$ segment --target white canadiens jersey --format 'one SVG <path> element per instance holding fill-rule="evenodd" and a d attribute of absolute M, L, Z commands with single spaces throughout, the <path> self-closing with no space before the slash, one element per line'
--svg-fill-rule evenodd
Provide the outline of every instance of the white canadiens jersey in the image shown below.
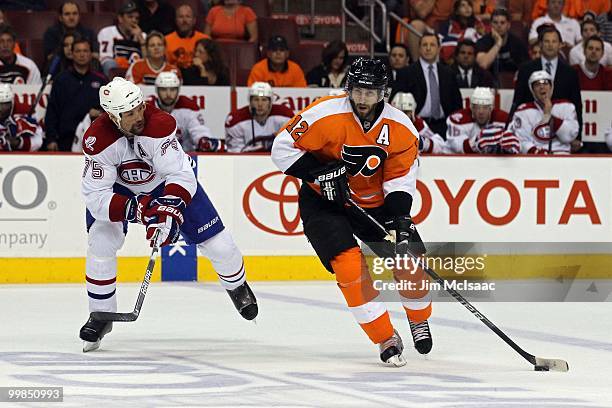
<path fill-rule="evenodd" d="M 507 113 L 501 110 L 493 108 L 489 123 L 483 127 L 474 121 L 472 112 L 470 108 L 466 108 L 455 112 L 447 120 L 447 137 L 446 141 L 447 147 L 450 153 L 457 153 L 461 154 L 468 153 L 480 153 L 477 146 L 477 140 L 481 132 L 485 128 L 496 128 L 505 129 L 508 117 Z"/>
<path fill-rule="evenodd" d="M 199 143 L 202 138 L 213 138 L 210 130 L 205 124 L 204 118 L 197 104 L 192 100 L 184 96 L 179 96 L 174 108 L 170 113 L 175 119 L 177 123 L 177 131 L 176 136 L 185 152 L 197 150 Z M 155 98 L 156 107 L 159 107 L 159 100 Z"/>
<path fill-rule="evenodd" d="M 420 152 L 425 153 L 442 154 L 446 153 L 446 143 L 442 137 L 438 134 L 433 132 L 431 129 L 423 119 L 417 116 L 414 120 L 413 123 L 418 132 L 420 141 Z"/>
<path fill-rule="evenodd" d="M 152 192 L 156 187 L 165 184 L 163 194 L 178 196 L 188 204 L 196 191 L 197 183 L 191 164 L 191 160 L 181 148 L 176 138 L 176 122 L 172 116 L 148 104 L 145 111 L 145 127 L 141 135 L 137 135 L 130 139 L 123 135 L 105 113 L 95 120 L 85 134 L 82 147 L 86 157 L 82 181 L 82 192 L 87 208 L 96 219 L 115 222 L 123 221 L 125 217 L 125 205 L 129 197 L 119 191 L 127 189 L 135 194 Z M 113 192 L 116 186 L 118 193 Z"/>
<path fill-rule="evenodd" d="M 521 146 L 521 153 L 532 154 L 544 151 L 549 152 L 550 147 L 550 154 L 570 154 L 570 143 L 578 136 L 579 126 L 574 105 L 570 102 L 566 100 L 553 100 L 550 123 L 542 124 L 544 114 L 539 104 L 531 102 L 520 105 L 514 114 L 512 120 L 508 129 L 511 131 L 519 138 Z"/>
<path fill-rule="evenodd" d="M 247 152 L 270 151 L 276 134 L 294 114 L 291 110 L 283 105 L 273 105 L 270 114 L 264 123 L 262 124 L 253 119 L 250 110 L 250 106 L 246 106 L 238 110 L 231 112 L 227 117 L 225 125 L 225 131 L 226 135 L 225 140 L 228 152 Z"/>

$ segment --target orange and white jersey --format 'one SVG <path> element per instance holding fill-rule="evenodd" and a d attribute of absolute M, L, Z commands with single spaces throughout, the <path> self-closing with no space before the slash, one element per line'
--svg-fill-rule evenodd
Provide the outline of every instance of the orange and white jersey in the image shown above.
<path fill-rule="evenodd" d="M 569 154 L 571 149 L 570 143 L 578 137 L 579 127 L 575 107 L 569 100 L 552 100 L 551 123 L 542 123 L 544 115 L 543 111 L 539 104 L 532 102 L 521 104 L 516 111 L 508 128 L 519 138 L 521 145 L 521 153 L 526 154 L 536 153 L 545 151 L 554 154 Z"/>
<path fill-rule="evenodd" d="M 361 206 L 369 208 L 383 206 L 386 195 L 395 191 L 404 191 L 414 196 L 416 188 L 416 180 L 418 168 L 418 133 L 412 122 L 404 113 L 387 103 L 374 123 L 365 131 L 353 110 L 348 95 L 323 97 L 311 104 L 288 122 L 275 138 L 272 150 L 272 160 L 283 173 L 307 152 L 313 154 L 322 164 L 343 159 L 347 168 L 352 197 Z M 319 187 L 311 182 L 310 186 L 319 192 Z"/>
<path fill-rule="evenodd" d="M 155 81 L 160 72 L 174 72 L 181 79 L 181 71 L 175 66 L 166 62 L 158 69 L 153 68 L 147 58 L 136 61 L 130 65 L 125 75 L 125 79 L 126 79 L 136 84 L 155 85 Z"/>
<path fill-rule="evenodd" d="M 115 59 L 120 68 L 124 68 L 126 69 L 133 63 L 142 58 L 142 52 L 139 42 L 124 37 L 116 25 L 113 25 L 102 28 L 98 34 L 99 52 L 100 62 L 103 62 L 108 59 Z"/>
<path fill-rule="evenodd" d="M 474 119 L 470 108 L 466 108 L 457 111 L 448 117 L 447 122 L 447 140 L 446 138 L 447 147 L 450 153 L 481 153 L 477 146 L 477 140 L 481 132 L 485 127 L 488 128 L 494 127 L 503 130 L 506 126 L 508 115 L 506 112 L 495 108 L 492 110 L 489 122 L 482 128 Z"/>

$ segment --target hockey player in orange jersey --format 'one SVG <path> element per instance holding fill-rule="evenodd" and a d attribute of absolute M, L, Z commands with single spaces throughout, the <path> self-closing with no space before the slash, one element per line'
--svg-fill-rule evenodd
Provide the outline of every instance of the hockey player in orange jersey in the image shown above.
<path fill-rule="evenodd" d="M 378 60 L 360 58 L 353 63 L 347 76 L 346 94 L 321 98 L 296 115 L 275 138 L 272 150 L 272 160 L 286 174 L 294 176 L 303 181 L 299 194 L 299 207 L 305 234 L 325 268 L 335 274 L 336 281 L 353 315 L 372 342 L 379 345 L 381 361 L 400 367 L 407 362 L 402 356 L 403 346 L 400 335 L 392 326 L 386 306 L 374 286 L 364 257 L 355 237 L 368 245 L 380 257 L 392 257 L 407 245 L 412 253 L 423 255 L 425 248 L 410 216 L 412 198 L 415 192 L 418 166 L 418 132 L 405 114 L 384 101 L 387 84 L 386 66 Z M 432 339 L 427 320 L 431 314 L 431 298 L 428 290 L 421 290 L 421 282 L 427 278 L 420 268 L 416 270 L 394 270 L 395 281 L 413 281 L 417 290 L 401 290 L 400 296 L 409 321 L 415 347 L 422 355 L 428 353 L 432 347 Z M 357 214 L 347 201 L 349 197 L 396 234 L 397 244 L 388 243 Z"/>

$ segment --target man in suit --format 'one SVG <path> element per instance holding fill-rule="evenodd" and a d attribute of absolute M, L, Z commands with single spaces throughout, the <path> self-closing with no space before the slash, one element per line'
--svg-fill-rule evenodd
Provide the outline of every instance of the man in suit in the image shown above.
<path fill-rule="evenodd" d="M 476 63 L 475 55 L 476 53 L 476 44 L 470 40 L 461 40 L 457 45 L 455 52 L 454 63 L 452 67 L 457 79 L 458 86 L 461 88 L 474 88 L 479 87 L 494 88 L 494 83 L 493 77 L 490 72 L 479 67 Z"/>
<path fill-rule="evenodd" d="M 463 103 L 455 75 L 450 67 L 438 61 L 440 45 L 439 38 L 434 33 L 424 33 L 419 42 L 419 60 L 409 66 L 398 78 L 392 91 L 392 96 L 398 92 L 407 92 L 413 95 L 417 103 L 417 114 L 424 119 L 435 134 L 446 135 L 446 118 L 455 111 L 462 108 Z"/>
<path fill-rule="evenodd" d="M 549 25 L 541 28 L 539 32 L 538 39 L 541 50 L 541 54 L 540 58 L 527 62 L 519 68 L 510 118 L 519 106 L 524 103 L 534 101 L 533 96 L 529 88 L 528 81 L 531 74 L 536 71 L 543 70 L 547 71 L 554 79 L 554 85 L 552 99 L 566 99 L 572 102 L 575 107 L 580 127 L 582 130 L 582 104 L 580 90 L 580 85 L 577 73 L 561 58 L 559 58 L 559 52 L 562 45 L 560 32 L 553 26 Z"/>

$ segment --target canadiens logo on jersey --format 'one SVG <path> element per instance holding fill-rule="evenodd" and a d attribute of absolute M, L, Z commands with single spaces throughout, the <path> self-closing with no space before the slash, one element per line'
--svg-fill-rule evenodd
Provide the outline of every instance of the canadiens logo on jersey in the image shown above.
<path fill-rule="evenodd" d="M 151 166 L 144 162 L 139 160 L 131 160 L 121 164 L 118 169 L 119 178 L 125 183 L 129 185 L 140 185 L 148 183 L 154 178 L 155 174 Z"/>
<path fill-rule="evenodd" d="M 534 134 L 537 138 L 541 140 L 548 141 L 551 137 L 551 130 L 549 125 L 548 124 L 544 124 L 544 125 L 537 126 L 534 130 Z"/>
<path fill-rule="evenodd" d="M 84 143 L 87 149 L 93 151 L 94 151 L 94 147 L 93 147 L 96 141 L 96 137 L 94 136 L 89 136 L 85 139 Z"/>
<path fill-rule="evenodd" d="M 360 146 L 350 146 L 345 144 L 342 148 L 341 155 L 342 159 L 346 164 L 347 169 L 350 175 L 355 176 L 359 174 L 366 177 L 370 177 L 374 175 L 387 157 L 387 152 L 380 147 L 372 145 Z"/>

